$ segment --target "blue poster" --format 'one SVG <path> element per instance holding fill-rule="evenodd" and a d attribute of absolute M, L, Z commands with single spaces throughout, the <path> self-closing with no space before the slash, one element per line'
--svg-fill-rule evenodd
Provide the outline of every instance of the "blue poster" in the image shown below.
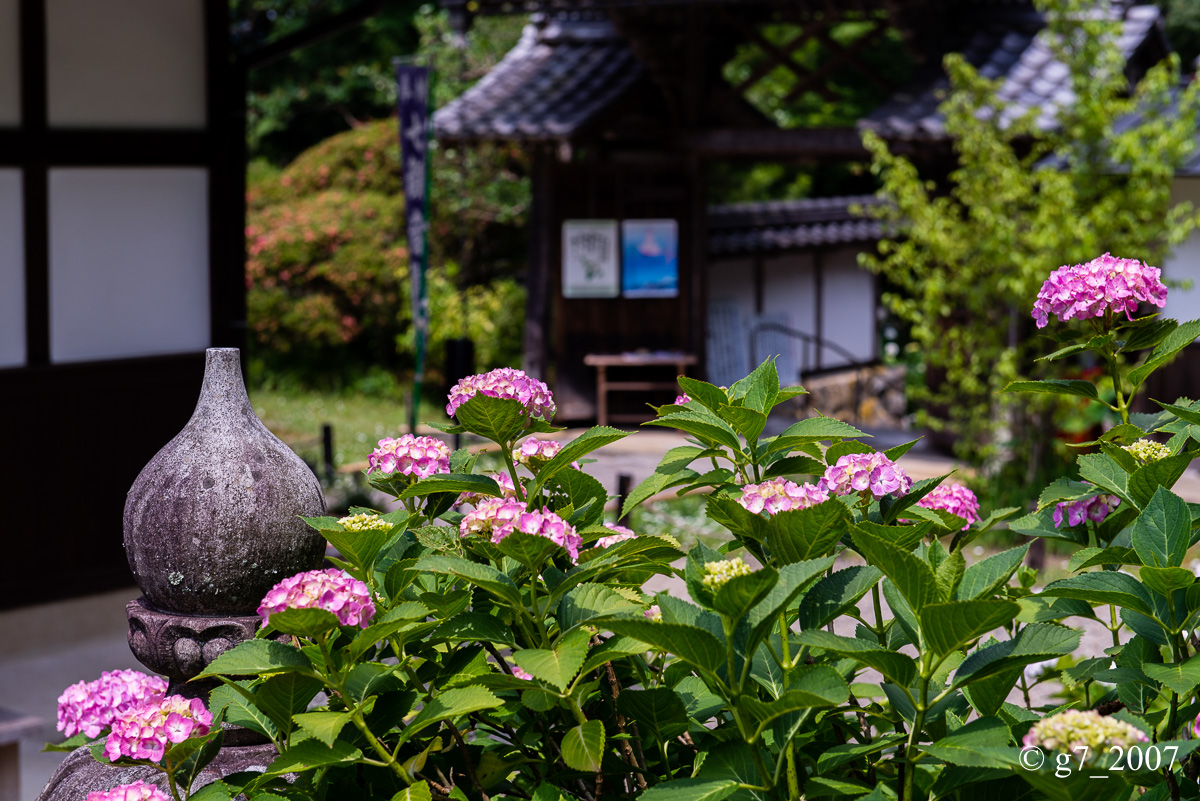
<path fill-rule="evenodd" d="M 678 245 L 678 226 L 675 220 L 625 220 L 621 222 L 623 263 L 622 268 L 622 293 L 625 297 L 634 298 L 677 297 L 679 288 Z"/>

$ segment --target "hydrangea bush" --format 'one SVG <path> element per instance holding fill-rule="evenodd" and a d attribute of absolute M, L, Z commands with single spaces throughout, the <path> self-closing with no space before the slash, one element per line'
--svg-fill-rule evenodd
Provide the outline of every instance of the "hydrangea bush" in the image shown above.
<path fill-rule="evenodd" d="M 804 390 L 781 386 L 771 360 L 728 389 L 681 376 L 682 395 L 649 422 L 688 435 L 628 497 L 619 515 L 664 492 L 703 494 L 707 515 L 731 533 L 719 550 L 699 544 L 684 555 L 673 537 L 641 535 L 606 518 L 607 493 L 578 460 L 627 434 L 598 426 L 569 441 L 551 438 L 554 399 L 543 383 L 510 369 L 464 379 L 450 396 L 448 431 L 487 439 L 505 464 L 503 474 L 477 473 L 476 454 L 404 438 L 382 441 L 366 478 L 397 502 L 392 512 L 363 509 L 307 521 L 338 551 L 332 567 L 284 579 L 262 601 L 260 635 L 217 657 L 201 676 L 222 680 L 204 711 L 154 692 L 130 712 L 98 712 L 99 685 L 69 688 L 59 720 L 99 757 L 159 766 L 174 796 L 201 799 L 477 799 L 703 801 L 859 797 L 875 801 L 988 797 L 1073 799 L 1194 798 L 1200 765 L 1193 756 L 1200 680 L 1200 583 L 1183 562 L 1193 541 L 1193 509 L 1171 490 L 1200 448 L 1200 405 L 1181 400 L 1152 415 L 1131 412 L 1130 402 L 1147 376 L 1200 334 L 1200 325 L 1138 316 L 1139 304 L 1162 305 L 1157 270 L 1107 255 L 1086 266 L 1057 271 L 1037 300 L 1036 318 L 1061 317 L 1051 362 L 1091 351 L 1106 363 L 1121 421 L 1079 456 L 1079 477 L 1048 486 L 1034 511 L 982 510 L 972 491 L 945 476 L 917 479 L 903 466 L 910 443 L 880 451 L 855 427 L 825 416 L 798 421 L 774 436 L 763 436 L 771 410 Z M 1002 520 L 1022 534 L 1056 539 L 1073 549 L 1069 576 L 1039 589 L 1036 572 L 1023 566 L 1027 543 L 968 563 L 969 545 Z M 195 789 L 189 779 L 220 744 L 221 723 L 248 728 L 274 744 L 280 756 L 264 769 Z M 1104 403 L 1096 385 L 1075 381 L 1016 382 L 1010 391 L 1065 393 Z M 1078 655 L 1080 619 L 1099 621 L 1113 632 L 1111 648 Z M 1059 679 L 1070 702 L 1057 710 L 1032 708 L 1030 686 Z M 133 740 L 125 716 L 144 725 Z"/>

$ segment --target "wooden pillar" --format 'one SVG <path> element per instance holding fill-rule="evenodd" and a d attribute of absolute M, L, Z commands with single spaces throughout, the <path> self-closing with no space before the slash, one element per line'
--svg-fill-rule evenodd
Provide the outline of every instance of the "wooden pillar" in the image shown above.
<path fill-rule="evenodd" d="M 554 234 L 553 157 L 548 148 L 537 148 L 532 157 L 530 226 L 531 236 L 526 285 L 527 292 L 523 355 L 523 369 L 529 374 L 541 379 L 546 379 L 548 364 L 548 340 L 547 336 L 552 287 L 551 256 L 554 251 L 552 238 Z"/>
<path fill-rule="evenodd" d="M 693 155 L 690 159 L 691 184 L 690 203 L 690 257 L 688 291 L 688 313 L 687 350 L 697 355 L 700 367 L 697 374 L 705 378 L 707 309 L 706 305 L 707 251 L 708 246 L 706 164 L 702 158 Z"/>

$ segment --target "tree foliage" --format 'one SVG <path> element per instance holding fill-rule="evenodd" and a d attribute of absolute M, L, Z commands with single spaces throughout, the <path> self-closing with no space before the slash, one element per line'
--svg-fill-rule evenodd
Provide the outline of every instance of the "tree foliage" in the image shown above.
<path fill-rule="evenodd" d="M 268 368 L 301 374 L 300 378 L 347 378 L 374 365 L 397 371 L 410 367 L 412 343 L 408 249 L 402 233 L 403 193 L 399 162 L 399 134 L 395 117 L 359 124 L 308 149 L 281 171 L 260 160 L 253 165 L 248 195 L 247 246 L 248 318 L 255 352 Z M 497 145 L 475 149 L 432 148 L 429 242 L 432 334 L 429 346 L 435 373 L 445 339 L 471 335 L 481 366 L 509 365 L 519 359 L 522 290 L 513 277 L 523 266 L 526 249 L 523 228 L 530 197 L 521 154 L 513 147 Z M 519 28 L 512 20 L 484 21 L 482 33 L 463 52 L 453 47 L 444 15 L 428 12 L 419 20 L 425 44 L 422 52 L 443 77 L 434 100 L 444 102 L 507 50 Z M 451 69 L 456 62 L 468 65 L 468 70 Z M 489 270 L 469 268 L 487 262 Z"/>
<path fill-rule="evenodd" d="M 1040 131 L 1031 113 L 1019 118 L 997 95 L 999 84 L 981 77 L 960 55 L 945 60 L 951 88 L 941 109 L 958 164 L 943 185 L 928 182 L 909 159 L 892 153 L 880 137 L 867 133 L 865 141 L 889 204 L 878 212 L 892 227 L 893 235 L 880 242 L 878 253 L 861 256 L 862 265 L 887 277 L 897 289 L 883 298 L 890 309 L 909 324 L 926 361 L 928 382 L 922 397 L 925 422 L 957 433 L 959 454 L 979 462 L 1003 444 L 1002 429 L 1029 443 L 1046 442 L 1032 430 L 1047 425 L 1047 408 L 1023 400 L 1019 406 L 997 398 L 996 391 L 1032 367 L 1032 325 L 1029 302 L 1049 273 L 1060 265 L 1085 262 L 1105 252 L 1157 263 L 1196 225 L 1190 204 L 1172 204 L 1169 192 L 1175 168 L 1192 151 L 1200 93 L 1195 83 L 1178 93 L 1179 65 L 1175 57 L 1151 69 L 1131 93 L 1115 43 L 1120 24 L 1094 18 L 1075 0 L 1042 3 L 1053 48 L 1070 70 L 1075 102 L 1059 109 L 1057 129 Z M 1041 458 L 1035 443 L 1031 459 Z"/>

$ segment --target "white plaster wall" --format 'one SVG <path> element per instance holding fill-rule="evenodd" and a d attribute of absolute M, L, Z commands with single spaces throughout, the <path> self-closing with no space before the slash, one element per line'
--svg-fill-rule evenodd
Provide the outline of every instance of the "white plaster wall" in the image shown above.
<path fill-rule="evenodd" d="M 765 314 L 787 314 L 790 320 L 790 327 L 806 333 L 816 333 L 816 311 L 815 281 L 812 255 L 808 253 L 793 253 L 764 259 L 764 277 L 763 310 Z"/>
<path fill-rule="evenodd" d="M 750 317 L 754 312 L 754 272 L 753 261 L 748 258 L 715 260 L 708 264 L 708 302 L 710 307 L 719 304 L 733 304 L 743 316 Z"/>
<path fill-rule="evenodd" d="M 48 119 L 51 126 L 202 128 L 206 122 L 203 0 L 47 0 Z"/>
<path fill-rule="evenodd" d="M 1194 231 L 1187 240 L 1177 246 L 1171 256 L 1160 265 L 1165 278 L 1180 280 L 1191 279 L 1194 283 L 1193 289 L 1186 291 L 1173 288 L 1169 290 L 1167 304 L 1163 312 L 1163 316 L 1183 321 L 1188 321 L 1200 318 L 1200 232 Z M 1171 194 L 1173 203 L 1189 201 L 1200 210 L 1200 177 L 1181 177 L 1174 181 Z M 1123 254 L 1113 254 L 1133 258 L 1137 257 Z"/>
<path fill-rule="evenodd" d="M 18 0 L 0 0 L 0 127 L 15 127 L 20 124 L 20 100 L 19 37 Z"/>
<path fill-rule="evenodd" d="M 0 367 L 24 366 L 26 357 L 24 266 L 22 187 L 20 170 L 3 168 L 0 172 Z"/>
<path fill-rule="evenodd" d="M 208 221 L 208 175 L 203 168 L 106 168 L 102 169 L 51 169 L 49 176 L 50 338 L 52 362 L 69 362 L 197 351 L 210 345 Z"/>
<path fill-rule="evenodd" d="M 823 337 L 851 352 L 860 360 L 868 360 L 876 356 L 874 276 L 858 266 L 856 258 L 859 251 L 855 248 L 845 248 L 825 253 L 823 275 L 824 311 L 822 321 Z M 847 363 L 846 359 L 826 350 L 822 366 L 829 367 Z"/>

